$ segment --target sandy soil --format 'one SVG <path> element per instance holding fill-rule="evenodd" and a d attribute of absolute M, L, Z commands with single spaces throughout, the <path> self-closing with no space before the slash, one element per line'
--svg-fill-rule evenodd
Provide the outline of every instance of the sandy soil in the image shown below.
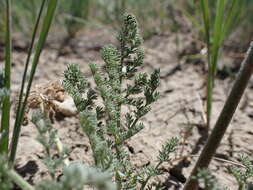
<path fill-rule="evenodd" d="M 164 182 L 165 189 L 181 189 L 181 188 L 193 166 L 206 138 L 203 124 L 205 120 L 204 111 L 206 70 L 204 64 L 200 59 L 190 60 L 186 56 L 198 53 L 201 49 L 201 44 L 193 40 L 193 34 L 170 34 L 162 36 L 155 36 L 145 42 L 144 46 L 146 53 L 145 63 L 142 69 L 149 71 L 155 68 L 161 68 L 161 85 L 159 89 L 161 96 L 158 102 L 154 104 L 152 111 L 142 120 L 146 124 L 146 128 L 128 142 L 128 147 L 131 147 L 131 157 L 133 162 L 139 167 L 154 162 L 161 146 L 166 140 L 174 136 L 180 137 L 181 141 L 181 145 L 177 153 L 177 158 L 183 158 L 174 162 L 172 166 L 163 166 L 169 172 L 160 179 Z M 110 32 L 100 31 L 85 31 L 79 36 L 60 47 L 58 42 L 55 38 L 49 39 L 48 48 L 43 51 L 35 79 L 34 84 L 45 84 L 52 81 L 63 79 L 63 73 L 68 63 L 78 63 L 87 76 L 91 77 L 87 64 L 92 61 L 102 65 L 99 51 L 102 46 L 109 43 L 115 43 L 114 37 Z M 253 147 L 253 131 L 252 126 L 253 112 L 252 108 L 253 102 L 253 95 L 252 91 L 253 83 L 251 82 L 215 157 L 226 160 L 238 162 L 238 153 L 245 153 L 252 157 Z M 20 143 L 18 149 L 16 164 L 19 172 L 28 180 L 33 183 L 48 175 L 41 159 L 43 157 L 42 148 L 36 140 L 37 132 L 34 126 L 30 123 L 22 128 Z M 87 138 L 80 129 L 77 116 L 67 117 L 55 122 L 54 126 L 58 129 L 59 136 L 64 144 L 72 149 L 70 159 L 76 161 L 81 161 L 87 163 L 92 163 L 90 147 Z M 233 76 L 217 79 L 214 94 L 214 99 L 212 125 L 214 124 L 222 107 L 234 80 Z M 14 53 L 12 78 L 13 84 L 12 88 L 14 100 L 17 96 L 24 66 L 25 52 L 25 47 L 21 47 Z M 231 190 L 236 189 L 235 180 L 228 173 L 225 167 L 230 164 L 219 159 L 214 159 L 210 167 L 222 185 L 229 187 Z M 232 60 L 228 58 L 223 58 L 223 62 L 228 64 Z M 185 131 L 190 128 L 192 128 L 189 134 Z M 231 67 L 234 65 L 230 64 L 227 67 Z M 60 48 L 60 54 L 57 50 Z"/>

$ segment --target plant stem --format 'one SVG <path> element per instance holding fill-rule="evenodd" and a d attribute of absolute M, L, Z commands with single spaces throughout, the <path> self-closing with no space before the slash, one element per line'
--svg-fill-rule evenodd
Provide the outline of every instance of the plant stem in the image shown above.
<path fill-rule="evenodd" d="M 206 107 L 207 113 L 206 114 L 207 121 L 206 125 L 208 130 L 210 123 L 211 112 L 212 108 L 212 97 L 213 89 L 212 74 L 211 70 L 212 67 L 210 59 L 210 25 L 209 8 L 209 4 L 208 0 L 201 0 L 201 5 L 202 15 L 204 23 L 205 34 L 207 47 L 207 58 L 208 66 L 207 89 L 207 109 Z"/>
<path fill-rule="evenodd" d="M 7 174 L 10 179 L 21 188 L 23 189 L 21 190 L 35 190 L 33 186 L 32 186 L 21 177 L 17 172 L 12 169 L 8 171 Z"/>
<path fill-rule="evenodd" d="M 11 67 L 12 47 L 12 43 L 11 16 L 11 0 L 6 0 L 6 28 L 5 47 L 5 66 L 4 83 L 4 87 L 10 92 L 4 97 L 3 102 L 2 113 L 1 126 L 0 132 L 6 132 L 6 134 L 1 141 L 0 148 L 0 153 L 8 153 L 9 137 L 10 114 L 10 97 L 11 77 Z"/>
<path fill-rule="evenodd" d="M 209 15 L 208 0 L 202 0 L 201 3 L 202 10 L 203 14 L 203 21 L 204 19 L 207 46 L 208 54 L 207 53 L 208 65 L 208 75 L 207 96 L 207 128 L 209 128 L 210 124 L 211 116 L 212 112 L 213 92 L 215 77 L 216 76 L 217 64 L 221 48 L 222 42 L 223 42 L 222 38 L 224 31 L 224 25 L 225 21 L 224 20 L 225 4 L 225 0 L 217 0 L 216 7 L 216 14 L 214 23 L 214 27 L 213 36 L 212 34 L 213 42 L 211 47 L 210 42 L 210 22 Z"/>
<path fill-rule="evenodd" d="M 213 86 L 212 69 L 211 58 L 210 60 L 211 51 L 210 53 L 211 48 L 210 41 L 210 25 L 209 8 L 209 4 L 208 0 L 201 0 L 201 5 L 203 16 L 204 23 L 205 27 L 205 32 L 207 48 L 207 58 L 208 66 L 207 89 L 207 113 L 206 111 L 207 115 L 206 114 L 207 121 L 206 126 L 207 124 L 207 129 L 209 129 L 211 117 L 212 109 L 212 104 Z"/>
<path fill-rule="evenodd" d="M 238 189 L 239 190 L 243 190 L 243 184 L 240 183 Z"/>
<path fill-rule="evenodd" d="M 253 70 L 253 41 L 249 48 L 245 58 L 242 64 L 239 72 L 233 87 L 229 95 L 216 123 L 214 128 L 205 145 L 193 170 L 184 187 L 184 190 L 196 190 L 198 187 L 198 181 L 192 177 L 197 175 L 198 168 L 199 169 L 208 167 L 226 131 L 236 109 L 245 90 L 248 82 L 252 74 Z"/>
<path fill-rule="evenodd" d="M 212 111 L 212 107 L 213 93 L 214 83 L 212 82 L 214 82 L 212 73 L 210 63 L 210 58 L 208 61 L 208 69 L 207 86 L 207 106 L 206 104 L 207 108 L 206 108 L 207 110 L 206 115 L 207 122 L 206 124 L 208 130 L 210 127 L 211 115 Z M 208 54 L 210 54 L 209 52 Z M 209 58 L 209 55 L 208 56 Z"/>

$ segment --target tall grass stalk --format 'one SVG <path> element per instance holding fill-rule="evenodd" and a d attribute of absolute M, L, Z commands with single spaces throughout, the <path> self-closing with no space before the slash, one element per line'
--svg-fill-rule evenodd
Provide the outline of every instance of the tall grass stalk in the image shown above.
<path fill-rule="evenodd" d="M 207 96 L 207 127 L 209 128 L 211 118 L 212 110 L 213 94 L 214 82 L 216 74 L 218 57 L 219 55 L 221 44 L 221 38 L 223 30 L 223 21 L 225 4 L 225 0 L 218 0 L 217 3 L 216 8 L 216 12 L 214 25 L 214 29 L 212 37 L 212 44 L 210 48 L 210 35 L 208 38 L 209 41 L 207 42 L 209 47 L 208 48 L 208 55 L 207 53 L 208 61 L 208 77 Z M 210 27 L 209 29 L 209 36 L 210 34 Z"/>
<path fill-rule="evenodd" d="M 211 68 L 210 53 L 210 25 L 209 8 L 209 4 L 208 0 L 201 0 L 201 7 L 204 24 L 205 40 L 206 40 L 207 48 L 207 56 L 208 68 Z M 212 74 L 211 69 L 208 69 L 208 76 L 207 83 L 208 81 L 207 88 L 207 128 L 209 128 L 211 111 L 212 93 L 209 92 L 212 90 L 213 83 L 212 85 Z"/>
<path fill-rule="evenodd" d="M 22 79 L 21 88 L 19 95 L 19 97 L 17 109 L 16 120 L 15 124 L 16 126 L 18 119 L 19 121 L 20 116 L 21 107 L 23 100 L 23 96 L 25 85 L 26 80 L 27 76 L 28 67 L 29 67 L 30 60 L 32 53 L 34 45 L 37 32 L 41 18 L 42 13 L 46 2 L 46 0 L 43 0 L 41 6 L 36 22 L 32 36 L 32 40 L 29 48 L 27 57 L 26 61 L 23 75 Z"/>
<path fill-rule="evenodd" d="M 11 85 L 11 64 L 12 50 L 11 23 L 11 0 L 6 0 L 6 27 L 5 46 L 5 62 L 4 87 L 9 91 L 10 91 Z M 1 141 L 0 146 L 0 153 L 8 153 L 9 135 L 10 115 L 10 93 L 8 93 L 8 95 L 4 97 L 2 109 L 3 109 L 1 121 L 1 127 L 0 131 L 1 133 L 5 132 L 6 135 L 5 135 Z"/>
<path fill-rule="evenodd" d="M 201 0 L 201 9 L 203 17 L 205 36 L 207 47 L 208 76 L 207 83 L 207 111 L 206 109 L 207 117 L 207 127 L 209 129 L 212 112 L 213 92 L 215 81 L 215 76 L 216 76 L 218 60 L 221 53 L 222 47 L 224 40 L 230 32 L 233 21 L 237 19 L 239 14 L 241 5 L 240 5 L 238 0 L 233 0 L 232 3 L 228 3 L 228 1 L 224 0 L 217 0 L 216 4 L 215 15 L 213 30 L 210 25 L 213 22 L 211 21 L 210 6 L 208 0 Z M 229 8 L 227 13 L 225 10 Z"/>
<path fill-rule="evenodd" d="M 58 1 L 59 0 L 51 0 L 48 2 L 48 6 L 46 14 L 44 18 L 44 19 L 37 46 L 32 64 L 32 68 L 31 69 L 27 87 L 25 95 L 24 101 L 23 101 L 19 111 L 17 114 L 17 118 L 15 122 L 12 140 L 10 158 L 10 162 L 14 162 L 16 154 L 17 147 L 21 128 L 21 124 L 23 119 L 25 108 L 27 101 L 27 100 L 31 87 L 34 76 L 39 60 L 41 53 L 47 37 L 56 9 Z"/>
<path fill-rule="evenodd" d="M 194 190 L 198 189 L 198 184 L 197 180 L 192 177 L 197 176 L 198 169 L 206 168 L 210 165 L 211 160 L 220 144 L 221 141 L 225 133 L 234 114 L 237 107 L 246 88 L 253 71 L 253 41 L 249 48 L 245 58 L 241 66 L 239 73 L 231 91 L 221 112 L 213 130 L 207 141 L 203 149 L 193 170 L 184 187 L 184 190 Z"/>

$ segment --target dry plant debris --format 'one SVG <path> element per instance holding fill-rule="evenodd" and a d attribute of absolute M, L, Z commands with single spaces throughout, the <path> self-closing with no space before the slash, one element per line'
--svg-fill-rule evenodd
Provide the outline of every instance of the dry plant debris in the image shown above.
<path fill-rule="evenodd" d="M 72 98 L 67 94 L 61 84 L 61 81 L 57 80 L 57 81 L 50 82 L 45 84 L 37 84 L 31 92 L 28 98 L 28 101 L 26 113 L 23 124 L 26 125 L 28 122 L 28 115 L 31 109 L 41 109 L 47 118 L 50 118 L 52 122 L 53 121 L 55 116 L 55 114 L 61 114 L 64 116 L 73 116 L 77 114 L 77 111 Z"/>

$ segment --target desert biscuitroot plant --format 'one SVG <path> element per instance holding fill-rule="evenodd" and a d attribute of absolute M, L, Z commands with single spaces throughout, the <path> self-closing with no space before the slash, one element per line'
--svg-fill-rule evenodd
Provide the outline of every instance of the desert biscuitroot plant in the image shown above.
<path fill-rule="evenodd" d="M 91 186 L 95 187 L 99 190 L 115 190 L 115 185 L 111 181 L 111 177 L 108 173 L 102 172 L 97 169 L 88 167 L 82 164 L 78 163 L 73 163 L 63 169 L 62 175 L 60 179 L 56 180 L 43 180 L 35 186 L 31 185 L 22 178 L 10 165 L 8 161 L 7 157 L 2 154 L 0 157 L 0 190 L 12 190 L 15 184 L 19 186 L 23 190 L 64 190 L 69 189 L 78 190 L 82 190 L 88 186 Z M 55 163 L 58 163 L 55 159 Z"/>
<path fill-rule="evenodd" d="M 253 71 L 253 41 L 248 50 L 245 58 L 241 65 L 241 67 L 235 82 L 220 114 L 212 132 L 209 137 L 192 171 L 190 176 L 187 181 L 184 187 L 184 190 L 195 190 L 198 188 L 198 184 L 197 180 L 191 177 L 196 176 L 198 170 L 204 168 L 208 167 L 216 151 L 219 146 L 222 139 L 226 131 L 238 105 L 244 92 L 246 88 Z"/>
<path fill-rule="evenodd" d="M 93 153 L 95 167 L 103 171 L 110 172 L 117 186 L 117 189 L 131 189 L 139 187 L 142 189 L 150 188 L 149 180 L 153 177 L 163 173 L 160 167 L 164 162 L 169 162 L 171 153 L 175 151 L 178 140 L 174 137 L 164 145 L 159 153 L 157 166 L 147 166 L 139 169 L 134 167 L 130 161 L 130 157 L 125 145 L 125 142 L 144 128 L 144 124 L 138 121 L 151 110 L 150 105 L 158 99 L 159 95 L 157 89 L 160 82 L 159 77 L 159 70 L 157 69 L 150 75 L 138 72 L 139 68 L 143 63 L 144 53 L 140 46 L 142 41 L 139 33 L 137 21 L 134 16 L 128 13 L 124 17 L 124 23 L 118 37 L 119 44 L 119 48 L 109 45 L 102 49 L 102 58 L 105 62 L 105 66 L 104 70 L 95 64 L 89 64 L 96 86 L 95 90 L 90 87 L 87 80 L 76 64 L 70 64 L 64 74 L 65 78 L 63 84 L 68 93 L 72 96 L 79 113 L 81 127 L 88 137 Z M 121 111 L 124 106 L 128 106 L 128 111 Z M 157 188 L 159 188 L 159 184 L 154 184 Z"/>
<path fill-rule="evenodd" d="M 82 190 L 85 186 L 94 186 L 101 190 L 115 190 L 115 185 L 111 181 L 111 176 L 107 173 L 94 168 L 88 167 L 86 165 L 79 163 L 69 163 L 68 159 L 70 152 L 70 150 L 64 147 L 57 136 L 57 130 L 53 128 L 50 120 L 41 110 L 33 112 L 32 121 L 35 125 L 38 131 L 37 140 L 40 142 L 44 149 L 45 156 L 43 160 L 48 170 L 52 180 L 43 180 L 36 186 L 36 190 L 48 190 L 53 189 L 57 190 L 70 189 Z M 61 171 L 63 174 L 59 182 L 57 172 Z"/>
<path fill-rule="evenodd" d="M 253 166 L 251 162 L 249 157 L 242 154 L 240 154 L 240 161 L 241 162 L 236 165 L 231 165 L 227 167 L 229 171 L 235 178 L 238 184 L 238 190 L 252 190 L 253 186 L 253 184 L 249 182 L 253 175 Z M 199 185 L 202 189 L 209 190 L 229 190 L 229 188 L 224 188 L 218 183 L 216 178 L 211 173 L 208 169 L 199 169 L 196 176 L 192 177 L 197 180 L 198 180 Z"/>
<path fill-rule="evenodd" d="M 208 169 L 202 169 L 198 170 L 198 171 L 197 175 L 193 177 L 194 179 L 198 180 L 199 185 L 202 189 L 207 190 L 227 190 L 229 189 L 222 188 L 218 183 L 216 178 L 211 173 Z"/>
<path fill-rule="evenodd" d="M 52 180 L 56 180 L 56 173 L 58 168 L 62 165 L 68 166 L 69 164 L 68 157 L 70 152 L 67 148 L 63 147 L 63 146 L 59 139 L 57 135 L 57 130 L 53 128 L 50 119 L 46 117 L 45 113 L 43 113 L 40 111 L 35 111 L 32 116 L 32 121 L 35 125 L 37 129 L 38 133 L 37 139 L 39 143 L 43 146 L 45 155 L 44 162 L 44 163 L 48 169 L 49 175 L 51 176 Z M 55 152 L 57 153 L 58 157 L 55 157 Z M 56 149 L 57 151 L 54 150 Z"/>
<path fill-rule="evenodd" d="M 253 188 L 253 184 L 251 183 L 252 184 L 248 183 L 251 181 L 248 179 L 252 179 L 253 175 L 253 166 L 251 162 L 249 157 L 242 154 L 240 156 L 240 161 L 244 167 L 243 168 L 236 166 L 229 166 L 228 169 L 235 178 L 237 180 L 238 186 L 239 184 L 238 190 L 243 190 L 251 188 Z"/>

